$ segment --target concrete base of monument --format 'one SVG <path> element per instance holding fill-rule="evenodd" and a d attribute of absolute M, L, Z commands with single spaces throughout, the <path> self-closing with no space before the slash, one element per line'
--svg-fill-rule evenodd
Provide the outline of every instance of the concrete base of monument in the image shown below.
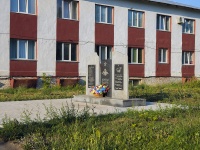
<path fill-rule="evenodd" d="M 106 105 L 118 107 L 124 107 L 141 106 L 146 106 L 146 99 L 139 98 L 127 99 L 129 100 L 116 99 L 108 97 L 96 97 L 88 95 L 76 95 L 78 96 L 74 96 L 73 101 L 78 102 L 83 102 L 95 104 Z"/>

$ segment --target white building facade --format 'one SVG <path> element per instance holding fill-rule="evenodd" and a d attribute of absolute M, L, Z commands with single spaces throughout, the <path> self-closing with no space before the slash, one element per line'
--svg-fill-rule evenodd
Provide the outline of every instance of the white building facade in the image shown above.
<path fill-rule="evenodd" d="M 9 86 L 11 79 L 24 79 L 28 80 L 32 78 L 37 79 L 41 77 L 43 73 L 56 79 L 85 79 L 87 72 L 87 59 L 92 52 L 96 52 L 101 59 L 112 59 L 112 52 L 117 51 L 127 56 L 129 65 L 129 78 L 135 82 L 141 81 L 150 84 L 162 82 L 181 81 L 182 78 L 200 77 L 200 30 L 197 28 L 200 27 L 200 8 L 195 8 L 163 0 L 147 0 L 143 1 L 133 0 L 75 0 L 77 1 L 64 0 L 1 0 L 0 5 L 5 7 L 0 12 L 0 78 L 1 87 Z"/>

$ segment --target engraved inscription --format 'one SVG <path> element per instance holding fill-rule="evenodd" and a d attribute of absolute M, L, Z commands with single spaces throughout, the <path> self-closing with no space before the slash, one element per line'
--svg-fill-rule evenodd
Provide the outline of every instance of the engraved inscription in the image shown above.
<path fill-rule="evenodd" d="M 123 64 L 116 64 L 114 68 L 115 69 L 114 72 L 115 73 L 114 76 L 114 89 L 117 90 L 123 90 L 123 81 L 124 83 L 123 78 L 123 74 L 124 70 L 123 72 L 124 68 Z"/>
<path fill-rule="evenodd" d="M 88 65 L 88 88 L 90 88 L 94 86 L 95 86 L 95 65 Z"/>

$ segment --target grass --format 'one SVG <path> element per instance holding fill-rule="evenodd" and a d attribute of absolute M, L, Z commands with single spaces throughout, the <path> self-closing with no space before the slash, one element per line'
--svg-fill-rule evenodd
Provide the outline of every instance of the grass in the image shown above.
<path fill-rule="evenodd" d="M 73 95 L 85 94 L 85 87 L 80 85 L 75 85 L 77 86 L 73 86 L 61 87 L 57 86 L 49 88 L 33 89 L 29 89 L 22 87 L 17 88 L 13 89 L 1 89 L 0 92 L 0 102 L 9 101 L 18 101 L 27 100 L 52 99 L 56 99 L 69 98 L 73 97 Z"/>
<path fill-rule="evenodd" d="M 200 81 L 194 80 L 193 81 L 185 84 L 177 83 L 155 86 L 142 85 L 134 87 L 129 86 L 129 92 L 132 97 L 140 97 L 145 98 L 149 101 L 169 102 L 177 104 L 182 107 L 167 108 L 155 111 L 151 110 L 145 111 L 141 111 L 129 110 L 124 113 L 101 115 L 97 116 L 88 113 L 89 111 L 86 106 L 85 110 L 80 113 L 74 109 L 74 105 L 63 107 L 58 110 L 54 108 L 46 108 L 47 114 L 47 120 L 30 120 L 28 116 L 21 122 L 14 120 L 9 120 L 9 118 L 4 118 L 4 128 L 0 130 L 0 139 L 7 141 L 19 141 L 21 146 L 26 150 L 36 149 L 41 150 L 46 150 L 50 149 L 55 150 L 65 149 L 82 150 L 118 150 L 141 149 L 158 150 L 167 149 L 171 150 L 178 149 L 200 149 L 200 105 L 199 101 L 200 95 Z M 82 92 L 86 89 L 82 87 L 77 87 L 74 89 L 71 87 L 64 89 L 60 88 L 43 91 L 37 90 L 47 96 L 53 96 L 52 92 L 61 96 L 63 91 L 69 93 Z M 31 89 L 27 90 L 18 89 L 19 93 L 27 94 L 29 90 L 34 94 L 35 90 Z M 17 94 L 10 89 L 4 93 Z"/>

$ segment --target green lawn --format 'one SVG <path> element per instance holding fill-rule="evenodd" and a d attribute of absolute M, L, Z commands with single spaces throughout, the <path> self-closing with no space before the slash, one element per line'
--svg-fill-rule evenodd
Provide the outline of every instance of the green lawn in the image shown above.
<path fill-rule="evenodd" d="M 31 121 L 27 119 L 23 122 L 5 120 L 4 124 L 4 128 L 0 130 L 0 139 L 7 141 L 20 141 L 20 145 L 27 150 L 33 149 L 42 150 L 47 150 L 51 149 L 58 150 L 64 149 L 71 150 L 104 150 L 122 150 L 142 149 L 159 150 L 167 149 L 171 150 L 178 149 L 200 149 L 200 105 L 199 101 L 200 95 L 200 82 L 195 80 L 194 81 L 184 84 L 179 83 L 156 86 L 141 85 L 136 87 L 130 87 L 129 92 L 132 97 L 140 97 L 145 98 L 149 101 L 155 101 L 173 103 L 178 104 L 178 107 L 170 108 L 164 110 L 152 111 L 132 111 L 130 110 L 124 113 L 103 115 L 97 116 L 93 115 L 89 115 L 87 109 L 78 115 L 72 106 L 62 108 L 56 113 L 52 110 L 50 120 L 43 120 Z M 72 87 L 63 89 L 63 88 L 50 89 L 46 91 L 38 90 L 39 93 L 43 93 L 43 96 L 53 96 L 57 94 L 61 98 L 66 92 L 71 96 L 77 92 L 83 94 L 85 89 L 78 86 L 73 89 Z M 29 95 L 30 90 L 33 95 L 36 91 L 32 89 L 26 90 L 24 89 L 18 92 Z M 17 94 L 17 91 L 13 93 L 9 93 L 10 89 L 0 93 Z"/>

